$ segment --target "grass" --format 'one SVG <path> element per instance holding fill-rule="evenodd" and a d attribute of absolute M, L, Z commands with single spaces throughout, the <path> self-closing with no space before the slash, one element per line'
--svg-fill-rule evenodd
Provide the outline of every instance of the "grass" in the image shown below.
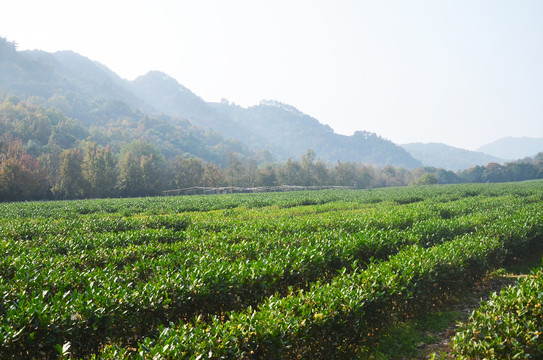
<path fill-rule="evenodd" d="M 532 270 L 541 266 L 543 251 L 534 251 L 525 257 L 512 259 L 510 263 L 488 274 L 483 281 L 441 309 L 401 322 L 394 323 L 374 340 L 368 341 L 359 347 L 357 354 L 358 359 L 387 360 L 414 359 L 450 359 L 448 341 L 452 338 L 459 323 L 467 321 L 472 311 L 477 308 L 482 299 L 487 298 L 493 292 L 499 292 L 502 287 L 516 283 L 519 277 L 529 275 Z"/>
<path fill-rule="evenodd" d="M 366 344 L 359 349 L 358 359 L 374 359 L 378 360 L 391 359 L 416 359 L 423 358 L 425 349 L 430 345 L 440 341 L 449 328 L 464 317 L 460 311 L 452 310 L 446 310 L 427 313 L 420 317 L 392 325 L 386 332 L 373 342 Z"/>

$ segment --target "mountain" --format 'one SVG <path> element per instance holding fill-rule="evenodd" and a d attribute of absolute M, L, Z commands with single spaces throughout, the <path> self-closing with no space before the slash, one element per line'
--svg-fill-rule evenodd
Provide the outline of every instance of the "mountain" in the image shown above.
<path fill-rule="evenodd" d="M 234 124 L 250 132 L 252 136 L 244 140 L 251 148 L 262 144 L 282 160 L 302 154 L 308 149 L 312 149 L 321 160 L 333 162 L 360 162 L 372 164 L 401 166 L 411 168 L 421 166 L 420 162 L 414 159 L 403 149 L 395 144 L 372 133 L 360 131 L 351 136 L 347 136 L 334 133 L 330 127 L 321 123 L 317 120 L 293 107 L 276 101 L 262 101 L 259 105 L 253 106 L 246 109 L 236 105 L 225 102 L 211 104 L 219 113 L 228 115 Z"/>
<path fill-rule="evenodd" d="M 127 84 L 130 88 L 139 98 L 143 99 L 161 112 L 170 116 L 180 117 L 188 119 L 198 126 L 209 129 L 221 132 L 224 136 L 244 140 L 250 138 L 251 134 L 245 129 L 236 125 L 227 115 L 218 113 L 215 109 L 190 90 L 177 82 L 178 81 L 163 72 L 155 71 L 150 71 L 147 74 L 140 76 Z"/>
<path fill-rule="evenodd" d="M 426 166 L 430 166 L 454 171 L 463 170 L 476 165 L 485 165 L 491 162 L 501 163 L 505 162 L 505 160 L 480 152 L 471 151 L 446 145 L 439 143 L 412 143 L 401 145 L 406 150 L 415 158 L 419 160 Z"/>
<path fill-rule="evenodd" d="M 130 90 L 125 81 L 113 72 L 103 65 L 70 51 L 62 51 L 54 53 L 50 53 L 38 50 L 26 51 L 16 51 L 15 46 L 0 37 L 0 91 L 24 98 L 32 97 L 57 103 L 55 105 L 67 115 L 82 120 L 89 120 L 89 103 L 95 101 L 117 100 L 123 103 L 130 108 L 150 113 L 156 112 Z"/>
<path fill-rule="evenodd" d="M 36 156 L 51 143 L 49 137 L 54 132 L 55 141 L 65 148 L 75 146 L 75 141 L 83 141 L 89 138 L 103 146 L 110 146 L 117 152 L 126 144 L 136 140 L 144 140 L 152 144 L 168 159 L 178 155 L 198 157 L 225 166 L 228 154 L 233 153 L 244 159 L 257 157 L 240 141 L 225 138 L 220 134 L 212 131 L 196 128 L 185 119 L 163 115 L 146 115 L 159 113 L 132 91 L 129 82 L 122 79 L 106 67 L 73 52 L 65 51 L 51 54 L 43 51 L 17 51 L 13 44 L 0 37 L 0 104 L 11 96 L 16 96 L 25 101 L 15 110 L 20 115 L 14 115 L 10 123 L 0 126 L 0 135 L 19 139 L 31 145 Z M 24 127 L 25 118 L 41 118 L 34 113 L 47 113 L 50 118 L 40 125 L 36 124 L 28 127 L 42 127 L 44 136 L 37 137 L 29 136 L 12 127 L 16 125 Z M 57 126 L 58 118 L 62 127 Z M 19 99 L 12 102 L 17 105 Z"/>
<path fill-rule="evenodd" d="M 176 116 L 199 117 L 204 117 L 209 115 L 210 110 L 205 101 L 199 97 L 187 88 L 180 84 L 173 78 L 164 73 L 157 71 L 149 71 L 146 75 L 140 76 L 127 84 L 132 91 L 141 99 L 145 99 L 151 104 L 155 104 L 155 108 L 165 113 Z"/>
<path fill-rule="evenodd" d="M 369 132 L 358 132 L 351 136 L 336 134 L 330 127 L 289 105 L 276 101 L 263 101 L 258 105 L 247 108 L 225 101 L 218 103 L 207 103 L 168 75 L 154 71 L 135 79 L 130 85 L 135 93 L 152 106 L 165 114 L 187 118 L 195 125 L 221 132 L 226 137 L 236 138 L 248 145 L 251 150 L 255 151 L 266 148 L 279 160 L 284 161 L 290 158 L 299 158 L 309 149 L 314 150 L 317 157 L 324 161 L 337 162 L 360 162 L 379 165 L 392 165 L 413 168 L 423 165 L 420 161 L 416 160 L 402 148 L 389 141 Z"/>
<path fill-rule="evenodd" d="M 203 133 L 210 129 L 220 133 L 218 143 L 213 143 L 215 154 L 219 148 L 221 153 L 234 149 L 245 157 L 257 151 L 261 154 L 263 149 L 271 151 L 276 160 L 299 159 L 308 149 L 312 149 L 321 160 L 333 162 L 360 162 L 377 165 L 390 165 L 414 168 L 423 165 L 401 147 L 372 133 L 362 131 L 350 136 L 337 134 L 328 126 L 290 106 L 276 101 L 264 101 L 255 106 L 244 108 L 224 101 L 220 103 L 208 103 L 164 73 L 153 71 L 132 81 L 126 81 L 103 65 L 70 51 L 51 53 L 37 50 L 29 51 L 17 51 L 15 45 L 0 36 L 0 93 L 15 95 L 36 105 L 59 109 L 64 115 L 81 121 L 85 128 L 99 127 L 103 133 L 108 133 L 110 127 L 115 129 L 116 134 L 122 133 L 123 124 L 133 126 L 145 123 L 149 132 L 153 127 L 153 120 L 140 120 L 147 114 L 154 116 L 161 124 L 165 121 L 186 134 L 190 125 L 181 119 L 187 119 Z M 181 148 L 172 143 L 172 134 L 168 134 L 168 145 L 161 146 L 171 153 L 190 153 L 191 149 Z M 158 132 L 151 138 L 161 141 Z M 225 138 L 238 139 L 225 141 Z M 218 138 L 214 135 L 206 138 Z"/>
<path fill-rule="evenodd" d="M 517 137 L 504 137 L 481 147 L 477 150 L 491 155 L 509 160 L 522 159 L 522 158 L 534 156 L 538 153 L 543 151 L 543 138 Z"/>

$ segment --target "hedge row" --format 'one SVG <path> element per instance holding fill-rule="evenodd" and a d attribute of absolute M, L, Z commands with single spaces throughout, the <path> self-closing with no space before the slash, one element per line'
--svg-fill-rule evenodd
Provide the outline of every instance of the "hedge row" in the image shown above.
<path fill-rule="evenodd" d="M 1 244 L 7 255 L 0 260 L 0 295 L 1 299 L 0 352 L 6 357 L 39 357 L 45 354 L 55 354 L 55 346 L 70 340 L 73 352 L 79 356 L 97 351 L 99 346 L 111 340 L 128 342 L 151 334 L 158 325 L 181 320 L 190 321 L 196 315 L 224 314 L 228 310 L 240 309 L 258 304 L 269 295 L 288 292 L 289 287 L 307 288 L 310 282 L 330 277 L 343 267 L 350 269 L 353 263 L 365 264 L 373 258 L 383 259 L 411 244 L 430 246 L 469 232 L 502 215 L 502 210 L 447 219 L 436 217 L 436 211 L 416 208 L 402 212 L 408 218 L 430 217 L 427 221 L 410 220 L 411 227 L 397 231 L 396 221 L 406 222 L 395 215 L 389 224 L 381 211 L 366 217 L 365 222 L 377 217 L 385 229 L 364 225 L 361 231 L 353 233 L 353 225 L 359 221 L 347 222 L 347 231 L 341 228 L 335 216 L 323 226 L 321 217 L 302 217 L 274 232 L 263 234 L 258 226 L 245 232 L 245 223 L 237 221 L 239 234 L 229 224 L 227 232 L 204 232 L 195 238 L 191 228 L 181 232 L 168 229 L 146 229 L 121 232 L 73 232 L 67 235 L 15 241 L 3 240 Z"/>
<path fill-rule="evenodd" d="M 515 256 L 537 245 L 543 233 L 543 214 L 537 206 L 524 209 L 502 221 L 491 225 L 484 235 L 466 235 L 434 247 L 409 246 L 385 262 L 373 264 L 365 270 L 341 274 L 328 284 L 314 284 L 310 290 L 294 292 L 287 297 L 273 296 L 255 309 L 250 308 L 245 311 L 229 313 L 226 321 L 217 317 L 211 322 L 196 322 L 192 324 L 181 324 L 177 327 L 162 328 L 159 337 L 142 340 L 137 352 L 115 346 L 109 346 L 97 357 L 102 358 L 128 358 L 161 359 L 165 358 L 208 359 L 230 358 L 289 359 L 307 358 L 312 359 L 343 358 L 349 355 L 352 346 L 386 325 L 392 318 L 406 316 L 432 307 L 437 300 L 447 294 L 454 294 L 483 276 L 487 270 L 499 265 L 509 256 Z"/>
<path fill-rule="evenodd" d="M 459 359 L 483 359 L 487 358 L 504 359 L 536 359 L 543 358 L 543 270 L 540 270 L 527 278 L 521 279 L 518 285 L 505 288 L 499 294 L 495 293 L 477 309 L 473 313 L 467 323 L 458 330 L 453 340 L 453 353 Z"/>

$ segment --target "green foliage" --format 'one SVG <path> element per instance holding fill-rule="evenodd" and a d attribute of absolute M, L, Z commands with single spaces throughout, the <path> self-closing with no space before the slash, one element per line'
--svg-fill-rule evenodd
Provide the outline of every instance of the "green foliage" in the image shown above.
<path fill-rule="evenodd" d="M 543 354 L 543 313 L 541 300 L 543 296 L 543 271 L 539 270 L 538 272 L 521 280 L 517 286 L 511 286 L 502 290 L 499 294 L 494 293 L 489 300 L 484 302 L 481 307 L 475 310 L 467 323 L 459 329 L 453 341 L 453 347 L 454 355 L 460 359 L 480 359 L 485 358 L 512 359 L 541 358 Z"/>
<path fill-rule="evenodd" d="M 542 196 L 540 183 L 398 188 L 369 191 L 337 191 L 99 200 L 0 204 L 0 249 L 4 255 L 0 263 L 0 339 L 1 358 L 57 357 L 62 352 L 78 358 L 94 354 L 98 358 L 138 357 L 149 358 L 205 357 L 310 358 L 346 357 L 361 344 L 369 344 L 388 324 L 425 312 L 504 261 L 533 249 L 543 232 L 539 202 Z"/>
<path fill-rule="evenodd" d="M 117 174 L 117 161 L 111 152 L 110 148 L 100 148 L 97 143 L 88 141 L 84 147 L 84 157 L 82 165 L 83 171 L 83 175 L 89 186 L 89 195 L 92 197 L 105 197 L 114 195 L 114 190 L 118 175 Z"/>
<path fill-rule="evenodd" d="M 60 181 L 58 186 L 52 189 L 55 196 L 66 199 L 81 198 L 85 195 L 86 191 L 88 185 L 83 176 L 82 167 L 83 157 L 80 151 L 76 149 L 62 151 L 59 175 L 59 179 Z"/>
<path fill-rule="evenodd" d="M 129 197 L 130 196 L 138 196 L 143 194 L 144 185 L 143 180 L 143 176 L 140 158 L 134 155 L 131 151 L 127 151 L 120 163 L 120 172 L 118 180 L 118 188 L 123 196 Z"/>
<path fill-rule="evenodd" d="M 218 104 L 205 104 L 216 114 L 213 119 L 205 118 L 196 118 L 201 124 L 220 131 L 228 136 L 241 138 L 254 148 L 258 149 L 264 147 L 268 149 L 281 161 L 285 161 L 289 158 L 293 159 L 293 154 L 297 154 L 301 157 L 308 149 L 313 149 L 317 157 L 327 162 L 360 162 L 374 164 L 381 166 L 389 165 L 413 168 L 422 165 L 419 161 L 412 158 L 404 149 L 377 135 L 366 131 L 360 131 L 350 136 L 338 135 L 329 127 L 320 123 L 315 119 L 303 113 L 292 106 L 275 101 L 268 100 L 246 109 L 236 105 L 225 102 Z"/>
<path fill-rule="evenodd" d="M 412 182 L 413 185 L 434 185 L 438 183 L 438 179 L 437 179 L 436 175 L 435 175 L 431 173 L 426 173 L 421 176 Z"/>
<path fill-rule="evenodd" d="M 357 352 L 357 359 L 395 359 L 410 358 L 408 359 L 422 358 L 420 344 L 429 344 L 441 340 L 432 334 L 442 332 L 461 318 L 461 313 L 454 311 L 449 311 L 445 312 L 437 311 L 424 314 L 417 318 L 395 324 L 377 336 L 375 340 L 367 341 Z"/>
<path fill-rule="evenodd" d="M 88 104 L 91 108 L 84 110 L 98 117 L 107 116 L 108 120 L 81 121 L 64 115 L 71 112 L 70 108 L 77 105 L 77 100 L 60 94 L 46 100 L 35 96 L 26 101 L 14 96 L 6 96 L 0 107 L 0 154 L 5 154 L 9 143 L 19 140 L 28 155 L 39 160 L 39 167 L 45 173 L 39 187 L 25 186 L 32 191 L 18 192 L 14 196 L 2 197 L 3 200 L 20 200 L 64 198 L 159 195 L 164 190 L 201 186 L 210 187 L 227 186 L 246 187 L 283 185 L 302 186 L 345 186 L 357 188 L 371 188 L 436 183 L 483 182 L 516 181 L 543 177 L 543 163 L 534 159 L 524 159 L 518 162 L 499 165 L 494 163 L 465 170 L 456 174 L 442 169 L 428 168 L 406 169 L 387 166 L 380 168 L 353 162 L 324 163 L 313 150 L 306 150 L 300 161 L 291 159 L 282 164 L 258 164 L 253 158 L 270 159 L 269 154 L 252 154 L 237 141 L 227 141 L 216 133 L 194 129 L 181 120 L 163 117 L 150 117 L 140 112 L 131 112 L 125 104 L 114 101 L 96 100 Z M 72 182 L 76 188 L 70 188 L 68 173 L 61 174 L 64 150 L 75 152 L 80 151 L 83 157 L 81 166 L 83 179 Z M 361 133 L 356 135 L 372 142 L 370 134 Z M 105 112 L 90 109 L 103 106 L 109 109 Z M 52 100 L 58 108 L 46 108 Z M 8 187 L 16 188 L 19 184 L 3 184 Z M 128 151 L 136 158 L 128 161 Z M 127 165 L 138 162 L 137 169 Z"/>
<path fill-rule="evenodd" d="M 204 178 L 204 167 L 202 163 L 199 159 L 193 158 L 188 158 L 176 157 L 171 167 L 173 172 L 173 185 L 176 189 L 193 187 L 194 186 L 201 186 Z"/>

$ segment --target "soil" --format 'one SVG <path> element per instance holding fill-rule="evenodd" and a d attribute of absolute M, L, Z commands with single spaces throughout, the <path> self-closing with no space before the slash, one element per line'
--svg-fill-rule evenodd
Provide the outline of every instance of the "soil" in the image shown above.
<path fill-rule="evenodd" d="M 541 266 L 543 252 L 538 249 L 527 256 L 520 258 L 515 258 L 511 260 L 510 264 L 503 269 L 505 274 L 498 275 L 492 274 L 484 278 L 473 287 L 468 293 L 461 296 L 456 302 L 449 305 L 443 310 L 455 311 L 461 314 L 459 322 L 467 322 L 472 312 L 480 306 L 482 301 L 489 299 L 491 294 L 495 292 L 499 293 L 501 289 L 507 286 L 517 284 L 519 278 L 529 277 L 528 273 L 534 268 Z M 423 355 L 420 359 L 430 359 L 433 354 L 437 354 L 436 359 L 454 359 L 450 353 L 450 343 L 455 334 L 459 324 L 458 322 L 450 325 L 445 330 L 438 333 L 429 333 L 427 334 L 440 340 L 430 344 L 421 343 L 420 345 Z"/>
<path fill-rule="evenodd" d="M 459 322 L 466 322 L 473 311 L 479 307 L 484 300 L 488 300 L 491 294 L 495 292 L 499 292 L 504 287 L 516 284 L 519 277 L 524 276 L 505 275 L 507 276 L 492 276 L 484 279 L 480 282 L 476 284 L 474 288 L 467 294 L 463 295 L 459 301 L 448 306 L 445 310 L 461 313 Z M 430 359 L 433 353 L 439 354 L 442 359 L 450 359 L 454 358 L 450 355 L 450 342 L 454 336 L 459 323 L 451 324 L 444 330 L 438 333 L 428 333 L 427 335 L 440 339 L 437 342 L 429 344 L 420 343 L 423 355 L 422 359 Z"/>

